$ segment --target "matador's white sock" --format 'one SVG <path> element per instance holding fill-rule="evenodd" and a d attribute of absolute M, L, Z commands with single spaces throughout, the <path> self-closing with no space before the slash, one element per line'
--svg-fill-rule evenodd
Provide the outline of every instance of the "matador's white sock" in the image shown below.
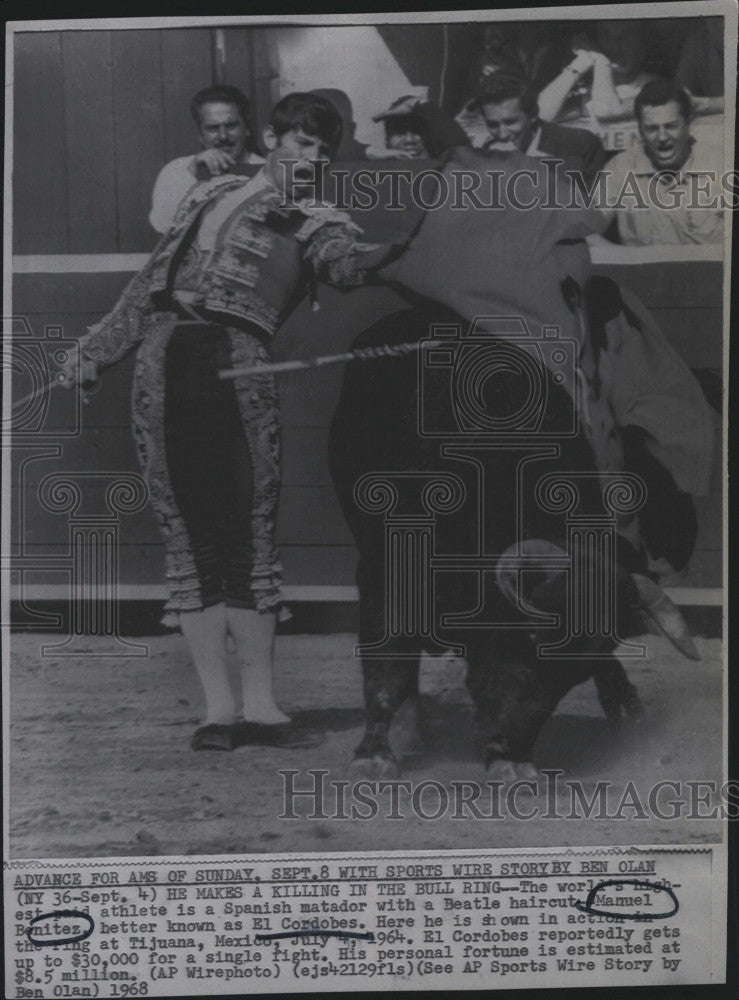
<path fill-rule="evenodd" d="M 250 609 L 226 607 L 226 616 L 229 630 L 234 640 L 241 671 L 243 699 L 243 716 L 247 721 L 269 724 L 285 723 L 291 720 L 282 712 L 275 703 L 272 689 L 273 657 L 276 617 L 275 613 L 264 613 Z"/>
<path fill-rule="evenodd" d="M 228 629 L 225 606 L 223 603 L 200 610 L 180 613 L 180 627 L 189 647 L 205 695 L 206 713 L 204 724 L 230 725 L 236 720 L 236 705 L 227 675 L 225 642 Z"/>

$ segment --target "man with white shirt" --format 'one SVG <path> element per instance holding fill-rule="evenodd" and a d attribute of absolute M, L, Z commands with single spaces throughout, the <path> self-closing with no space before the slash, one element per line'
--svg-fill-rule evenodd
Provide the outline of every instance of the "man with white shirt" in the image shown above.
<path fill-rule="evenodd" d="M 203 149 L 197 154 L 177 158 L 167 163 L 158 176 L 152 194 L 152 206 L 149 218 L 150 224 L 159 233 L 165 233 L 172 223 L 177 207 L 184 196 L 197 182 L 228 173 L 255 175 L 264 161 L 256 152 L 249 119 L 250 101 L 238 88 L 226 85 L 216 85 L 200 91 L 192 98 L 191 111 Z"/>
<path fill-rule="evenodd" d="M 690 96 L 678 84 L 665 80 L 654 80 L 644 86 L 634 101 L 634 111 L 638 124 L 641 143 L 620 153 L 610 161 L 605 172 L 607 180 L 606 197 L 607 215 L 616 216 L 620 242 L 633 246 L 713 244 L 723 243 L 723 212 L 720 185 L 723 158 L 722 151 L 696 139 L 691 134 L 692 109 Z"/>

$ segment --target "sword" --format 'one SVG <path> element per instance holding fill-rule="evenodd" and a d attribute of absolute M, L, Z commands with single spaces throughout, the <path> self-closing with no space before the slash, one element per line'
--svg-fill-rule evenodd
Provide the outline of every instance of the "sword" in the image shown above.
<path fill-rule="evenodd" d="M 373 347 L 358 348 L 350 351 L 331 355 L 318 356 L 309 359 L 278 362 L 262 365 L 221 370 L 218 374 L 220 380 L 236 379 L 248 375 L 310 370 L 328 365 L 349 362 L 370 360 L 389 357 L 404 356 L 419 350 L 420 342 L 415 341 L 392 345 L 386 344 Z"/>

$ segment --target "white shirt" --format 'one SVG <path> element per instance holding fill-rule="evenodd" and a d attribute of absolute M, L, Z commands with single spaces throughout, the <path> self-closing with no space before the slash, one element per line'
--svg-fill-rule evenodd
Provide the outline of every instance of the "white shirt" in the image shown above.
<path fill-rule="evenodd" d="M 165 165 L 159 173 L 152 192 L 152 205 L 149 217 L 150 224 L 158 233 L 164 233 L 170 228 L 180 201 L 197 182 L 195 162 L 195 154 L 178 158 Z M 263 164 L 264 159 L 255 154 L 248 152 L 242 162 L 246 164 Z"/>
<path fill-rule="evenodd" d="M 634 246 L 674 245 L 722 243 L 724 210 L 721 203 L 721 150 L 700 142 L 694 142 L 688 160 L 673 176 L 662 168 L 655 167 L 640 144 L 615 156 L 605 165 L 607 215 L 615 213 L 622 244 Z M 658 182 L 654 179 L 656 174 L 665 174 Z M 696 180 L 704 190 L 698 193 Z M 712 172 L 713 178 L 706 176 L 708 171 Z"/>

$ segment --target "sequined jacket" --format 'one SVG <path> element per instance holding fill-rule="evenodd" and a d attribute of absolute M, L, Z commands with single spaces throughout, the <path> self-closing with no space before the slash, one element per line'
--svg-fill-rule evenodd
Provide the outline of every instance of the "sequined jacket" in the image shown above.
<path fill-rule="evenodd" d="M 338 286 L 360 285 L 367 279 L 367 269 L 382 246 L 360 242 L 361 231 L 345 213 L 328 206 L 313 206 L 309 203 L 282 205 L 283 198 L 274 188 L 266 188 L 246 199 L 221 229 L 213 255 L 197 279 L 194 303 L 201 313 L 227 325 L 257 324 L 268 336 L 274 335 L 314 278 Z M 102 366 L 118 361 L 145 337 L 150 324 L 159 322 L 172 306 L 170 295 L 178 269 L 185 264 L 196 222 L 207 207 L 221 195 L 249 182 L 247 177 L 220 177 L 194 187 L 180 204 L 170 231 L 164 235 L 141 271 L 128 284 L 113 309 L 80 339 L 81 353 Z"/>

